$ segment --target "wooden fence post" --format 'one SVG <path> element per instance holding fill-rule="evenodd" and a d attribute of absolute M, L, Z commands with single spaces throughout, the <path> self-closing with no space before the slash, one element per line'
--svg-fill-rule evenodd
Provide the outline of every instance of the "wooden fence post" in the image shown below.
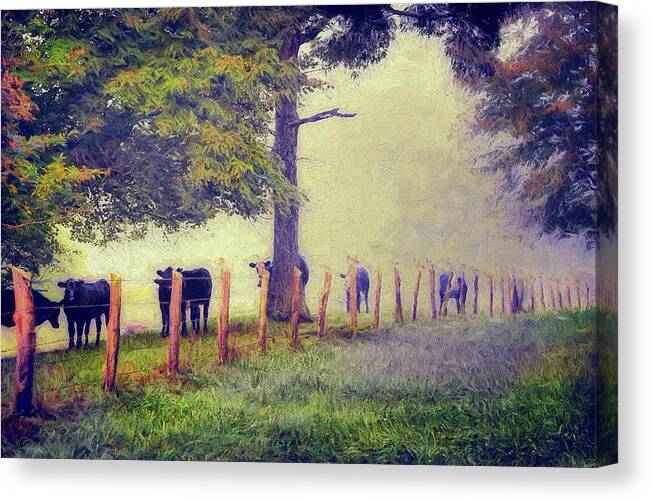
<path fill-rule="evenodd" d="M 224 268 L 221 272 L 220 281 L 220 286 L 221 290 L 220 297 L 219 324 L 218 338 L 219 360 L 219 364 L 225 364 L 228 360 L 229 315 L 230 291 L 230 279 L 231 275 L 229 270 Z"/>
<path fill-rule="evenodd" d="M 461 284 L 459 292 L 459 296 L 461 309 L 461 315 L 465 321 L 466 318 L 466 313 L 467 291 L 467 287 L 464 295 L 463 287 Z M 460 277 L 461 277 L 462 282 L 460 283 L 464 284 L 466 283 L 465 278 L 465 265 L 462 264 L 462 269 Z"/>
<path fill-rule="evenodd" d="M 320 299 L 319 310 L 319 318 L 317 332 L 317 337 L 321 338 L 323 336 L 325 329 L 325 323 L 327 307 L 331 285 L 331 280 L 332 276 L 330 271 L 326 270 L 324 275 L 323 292 Z"/>
<path fill-rule="evenodd" d="M 501 314 L 502 318 L 504 318 L 506 313 L 505 312 L 505 295 L 504 282 L 504 278 L 502 274 L 500 277 L 500 282 L 501 302 Z"/>
<path fill-rule="evenodd" d="M 116 377 L 120 342 L 121 297 L 121 280 L 118 275 L 111 273 L 109 278 L 110 282 L 110 302 L 109 317 L 107 327 L 106 347 L 104 369 L 103 379 L 101 387 L 104 391 L 114 390 Z"/>
<path fill-rule="evenodd" d="M 293 350 L 298 349 L 298 326 L 300 303 L 300 288 L 301 276 L 302 274 L 299 268 L 295 267 L 292 279 L 292 297 L 291 302 L 290 325 L 290 345 Z"/>
<path fill-rule="evenodd" d="M 489 318 L 493 318 L 493 305 L 494 301 L 493 286 L 493 273 L 489 273 L 488 275 L 489 293 Z"/>
<path fill-rule="evenodd" d="M 546 312 L 546 306 L 544 292 L 544 287 L 542 275 L 539 277 L 540 281 L 540 301 L 543 312 Z"/>
<path fill-rule="evenodd" d="M 15 366 L 15 375 L 13 393 L 14 412 L 19 415 L 29 414 L 32 410 L 32 404 L 34 369 L 36 342 L 36 325 L 32 291 L 30 284 L 30 275 L 16 268 L 11 267 L 15 304 L 15 309 L 13 319 L 16 326 L 16 342 L 17 348 Z"/>
<path fill-rule="evenodd" d="M 478 312 L 478 295 L 479 291 L 478 278 L 478 274 L 475 274 L 473 280 L 473 290 L 474 294 L 473 301 L 473 315 L 477 316 Z"/>
<path fill-rule="evenodd" d="M 172 283 L 171 296 L 169 306 L 169 323 L 170 329 L 168 351 L 168 366 L 167 371 L 168 375 L 173 375 L 178 371 L 179 357 L 179 346 L 180 342 L 179 333 L 181 318 L 182 299 L 182 274 L 176 271 L 172 271 Z"/>
<path fill-rule="evenodd" d="M 375 300 L 373 316 L 373 328 L 377 330 L 379 326 L 380 312 L 380 302 L 381 292 L 382 274 L 381 270 L 378 270 L 377 275 L 376 281 Z"/>
<path fill-rule="evenodd" d="M 517 280 L 514 274 L 511 279 L 510 294 L 510 310 L 511 318 L 514 320 L 519 310 L 519 301 Z"/>
<path fill-rule="evenodd" d="M 532 278 L 530 284 L 530 305 L 532 314 L 535 310 L 535 292 L 534 290 L 535 278 Z"/>
<path fill-rule="evenodd" d="M 349 257 L 348 260 L 348 273 L 347 277 L 348 283 L 348 298 L 349 310 L 350 324 L 353 331 L 357 330 L 357 269 L 358 263 L 356 259 Z"/>
<path fill-rule="evenodd" d="M 412 322 L 416 322 L 417 318 L 418 306 L 418 298 L 420 286 L 422 271 L 419 266 L 417 274 L 416 282 L 413 296 L 412 311 Z"/>
<path fill-rule="evenodd" d="M 563 310 L 563 303 L 561 287 L 560 280 L 557 280 L 557 299 L 558 309 L 559 311 Z"/>
<path fill-rule="evenodd" d="M 437 319 L 437 315 L 436 294 L 437 294 L 436 287 L 436 275 L 434 266 L 430 264 L 429 273 L 429 290 L 430 294 L 431 316 L 432 321 Z"/>
<path fill-rule="evenodd" d="M 403 313 L 401 297 L 401 283 L 399 271 L 397 267 L 398 266 L 394 266 L 394 273 L 395 295 L 395 320 L 399 323 L 403 323 Z"/>
<path fill-rule="evenodd" d="M 590 289 L 589 284 L 586 280 L 585 284 L 586 290 L 586 308 L 587 310 L 590 306 Z"/>
<path fill-rule="evenodd" d="M 579 279 L 575 280 L 575 286 L 577 302 L 577 306 L 578 310 L 582 310 L 582 304 L 580 290 L 580 284 Z"/>
<path fill-rule="evenodd" d="M 267 349 L 266 346 L 267 318 L 267 313 L 268 293 L 270 274 L 266 267 L 262 267 L 261 273 L 259 318 L 258 325 L 258 346 L 262 354 L 266 354 Z"/>
<path fill-rule="evenodd" d="M 566 284 L 566 292 L 567 306 L 569 310 L 573 309 L 572 301 L 571 296 L 571 288 L 570 286 Z"/>

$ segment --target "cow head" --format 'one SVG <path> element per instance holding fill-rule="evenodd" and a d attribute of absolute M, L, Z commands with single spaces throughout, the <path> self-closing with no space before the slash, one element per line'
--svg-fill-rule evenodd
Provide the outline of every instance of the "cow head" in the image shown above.
<path fill-rule="evenodd" d="M 174 270 L 169 265 L 166 269 L 162 270 L 157 270 L 156 274 L 160 277 L 153 280 L 159 287 L 171 289 L 172 285 L 172 274 Z M 183 269 L 179 268 L 175 271 L 181 272 Z"/>
<path fill-rule="evenodd" d="M 58 286 L 65 289 L 63 304 L 73 304 L 79 301 L 80 296 L 85 282 L 84 280 L 69 279 L 62 282 L 58 282 Z M 58 312 L 57 315 L 58 318 Z"/>
<path fill-rule="evenodd" d="M 59 320 L 60 307 L 63 302 L 64 301 L 61 301 L 55 306 L 50 307 L 51 311 L 48 312 L 47 319 L 49 321 L 53 328 L 58 329 L 59 327 L 59 323 L 58 318 Z"/>
<path fill-rule="evenodd" d="M 258 277 L 258 287 L 261 287 L 263 273 L 262 272 L 266 269 L 271 275 L 272 269 L 272 262 L 268 260 L 266 261 L 259 261 L 256 263 L 250 261 L 249 266 L 255 270 Z"/>

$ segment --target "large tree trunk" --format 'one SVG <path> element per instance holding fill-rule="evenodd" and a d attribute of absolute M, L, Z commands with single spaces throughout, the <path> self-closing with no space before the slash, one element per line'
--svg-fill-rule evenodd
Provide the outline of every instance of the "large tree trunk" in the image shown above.
<path fill-rule="evenodd" d="M 274 227 L 273 266 L 270 279 L 268 305 L 268 315 L 275 320 L 288 320 L 290 316 L 292 295 L 291 287 L 294 266 L 299 267 L 299 249 L 298 244 L 299 212 L 298 201 L 292 201 L 289 207 L 275 206 Z M 282 98 L 278 104 L 275 115 L 275 139 L 273 150 L 284 162 L 284 174 L 293 185 L 297 186 L 297 146 L 298 128 L 297 95 Z M 279 58 L 285 61 L 297 58 L 300 44 L 300 35 L 296 33 L 285 37 L 279 50 Z M 313 321 L 305 300 L 305 292 L 301 281 L 299 321 Z"/>

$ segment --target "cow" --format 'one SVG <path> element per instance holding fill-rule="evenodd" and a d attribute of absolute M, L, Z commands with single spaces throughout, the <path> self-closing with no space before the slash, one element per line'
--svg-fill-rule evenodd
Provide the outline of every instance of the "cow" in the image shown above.
<path fill-rule="evenodd" d="M 360 265 L 358 265 L 356 275 L 356 298 L 357 312 L 359 313 L 361 309 L 361 296 L 363 293 L 366 307 L 366 313 L 369 313 L 368 297 L 370 284 L 369 274 L 367 269 Z M 348 273 L 340 273 L 340 277 L 345 280 L 345 286 L 346 306 L 347 312 L 350 312 L 350 283 L 348 279 Z"/>
<path fill-rule="evenodd" d="M 59 317 L 61 302 L 52 301 L 47 298 L 37 290 L 32 290 L 33 305 L 35 310 L 35 321 L 37 326 L 42 324 L 48 320 L 54 329 L 59 329 Z M 10 327 L 15 326 L 14 316 L 15 308 L 15 299 L 13 289 L 2 289 L 2 305 L 1 322 L 3 326 Z"/>
<path fill-rule="evenodd" d="M 95 319 L 96 329 L 95 347 L 99 346 L 103 314 L 108 324 L 110 295 L 110 287 L 108 282 L 104 279 L 94 282 L 87 282 L 77 279 L 70 279 L 58 282 L 58 286 L 65 289 L 64 298 L 62 303 L 68 326 L 69 342 L 68 350 L 74 347 L 78 349 L 82 347 L 82 332 L 85 337 L 84 347 L 89 348 L 89 336 L 91 321 Z"/>
<path fill-rule="evenodd" d="M 439 279 L 439 293 L 440 299 L 439 314 L 440 316 L 443 312 L 447 313 L 447 300 L 451 298 L 455 299 L 457 311 L 458 315 L 465 305 L 468 287 L 465 278 L 461 276 L 454 278 L 452 272 L 441 272 Z"/>
<path fill-rule="evenodd" d="M 181 336 L 187 336 L 186 317 L 186 307 L 190 307 L 190 315 L 193 332 L 199 333 L 201 324 L 200 319 L 200 307 L 203 306 L 203 332 L 207 333 L 207 323 L 209 307 L 212 290 L 212 279 L 208 270 L 204 268 L 199 268 L 191 270 L 176 269 L 182 276 Z M 154 281 L 158 286 L 159 303 L 162 319 L 162 329 L 160 334 L 162 338 L 169 336 L 170 323 L 169 312 L 169 307 L 171 296 L 173 267 L 168 267 L 164 270 L 157 270 L 158 277 Z"/>
<path fill-rule="evenodd" d="M 268 260 L 267 261 L 251 262 L 250 261 L 249 266 L 255 270 L 258 277 L 258 287 L 262 286 L 261 285 L 262 279 L 262 270 L 266 269 L 271 275 L 273 266 L 272 265 L 272 261 Z M 299 261 L 298 266 L 301 273 L 301 279 L 303 287 L 305 287 L 309 279 L 309 269 L 306 262 L 305 258 L 303 256 L 299 256 Z"/>

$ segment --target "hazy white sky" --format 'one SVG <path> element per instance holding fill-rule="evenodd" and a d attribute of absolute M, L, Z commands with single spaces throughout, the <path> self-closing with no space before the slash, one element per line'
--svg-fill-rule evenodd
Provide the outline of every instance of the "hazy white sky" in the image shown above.
<path fill-rule="evenodd" d="M 306 96 L 300 114 L 304 116 L 337 106 L 343 111 L 359 113 L 354 119 L 332 119 L 302 126 L 299 139 L 299 183 L 309 198 L 301 213 L 301 248 L 309 263 L 313 279 L 308 286 L 308 295 L 314 301 L 320 291 L 324 266 L 343 271 L 347 255 L 355 255 L 372 270 L 382 267 L 388 273 L 393 262 L 399 262 L 404 270 L 406 284 L 415 273 L 414 260 L 428 258 L 442 265 L 450 261 L 456 270 L 461 263 L 487 271 L 515 267 L 529 274 L 548 273 L 558 277 L 573 270 L 588 273 L 594 268 L 593 259 L 579 240 L 554 241 L 514 227 L 507 212 L 495 202 L 495 181 L 471 171 L 471 154 L 477 144 L 466 137 L 466 126 L 471 115 L 470 96 L 453 81 L 450 66 L 438 41 L 400 32 L 385 59 L 353 80 L 345 70 L 335 70 L 323 76 L 333 87 Z M 73 244 L 80 253 L 70 260 L 61 276 L 103 277 L 113 270 L 126 281 L 142 281 L 152 285 L 137 295 L 154 301 L 152 282 L 156 269 L 170 265 L 186 267 L 205 266 L 216 273 L 218 258 L 223 257 L 233 273 L 233 306 L 249 310 L 258 290 L 248 261 L 270 256 L 272 243 L 271 217 L 254 223 L 219 215 L 204 228 L 167 235 L 155 230 L 143 240 L 117 242 L 105 248 Z"/>

